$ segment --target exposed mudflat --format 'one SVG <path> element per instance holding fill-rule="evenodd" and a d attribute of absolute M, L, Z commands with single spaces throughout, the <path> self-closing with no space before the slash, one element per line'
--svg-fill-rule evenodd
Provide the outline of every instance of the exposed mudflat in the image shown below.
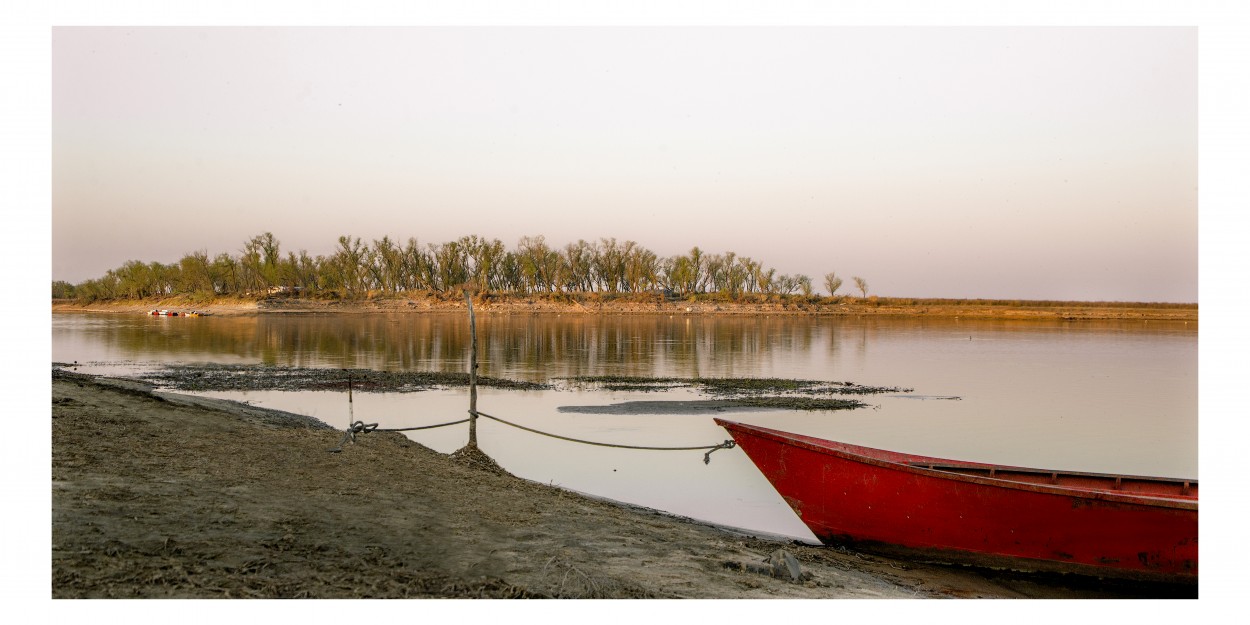
<path fill-rule="evenodd" d="M 810 398 L 766 397 L 749 398 L 734 399 L 688 400 L 662 401 L 631 401 L 605 405 L 559 406 L 558 411 L 564 413 L 615 415 L 632 415 L 697 414 L 713 412 L 740 412 L 762 410 L 790 409 L 809 410 L 834 410 L 861 407 L 863 403 L 846 400 L 826 400 Z"/>
<path fill-rule="evenodd" d="M 321 390 L 353 390 L 363 392 L 414 392 L 447 387 L 468 387 L 470 374 L 465 372 L 384 371 L 365 369 L 341 369 L 258 365 L 194 364 L 190 365 L 165 365 L 154 371 L 142 374 L 141 379 L 164 388 L 187 391 L 248 391 L 271 390 L 294 391 Z M 552 388 L 549 384 L 537 383 L 479 376 L 477 382 L 478 386 L 519 390 L 534 390 Z"/>
<path fill-rule="evenodd" d="M 474 448 L 441 455 L 396 433 L 371 432 L 331 454 L 343 434 L 311 418 L 224 401 L 156 391 L 143 382 L 97 378 L 52 370 L 51 592 L 52 598 L 474 598 L 564 597 L 661 598 L 1050 598 L 1162 596 L 1178 592 L 1166 588 L 1110 584 L 1079 578 L 1029 576 L 922 563 L 750 536 L 663 513 L 602 500 L 513 477 Z M 783 549 L 802 570 L 793 578 Z"/>

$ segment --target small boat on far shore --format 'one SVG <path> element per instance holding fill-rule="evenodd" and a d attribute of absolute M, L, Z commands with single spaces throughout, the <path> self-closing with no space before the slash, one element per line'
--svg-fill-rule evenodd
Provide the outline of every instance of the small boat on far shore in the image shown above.
<path fill-rule="evenodd" d="M 959 461 L 881 450 L 717 419 L 816 537 L 829 545 L 856 545 L 873 550 L 933 560 L 1025 571 L 1045 571 L 1185 584 L 1198 583 L 1198 480 L 1044 470 Z"/>
<path fill-rule="evenodd" d="M 175 317 L 179 316 L 186 317 L 196 317 L 205 316 L 209 313 L 194 311 L 180 312 L 163 309 L 157 310 L 155 309 L 148 312 L 147 315 L 158 316 L 168 316 Z"/>

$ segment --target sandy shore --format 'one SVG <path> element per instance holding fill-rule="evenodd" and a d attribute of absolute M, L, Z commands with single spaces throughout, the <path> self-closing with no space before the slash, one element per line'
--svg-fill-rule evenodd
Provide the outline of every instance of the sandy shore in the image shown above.
<path fill-rule="evenodd" d="M 593 296 L 579 297 L 539 297 L 480 295 L 474 299 L 475 312 L 483 314 L 613 314 L 857 316 L 926 317 L 1019 320 L 1061 320 L 1074 322 L 1100 320 L 1176 321 L 1197 323 L 1198 306 L 1154 306 L 1146 304 L 1117 306 L 1078 303 L 1063 305 L 1024 302 L 1019 305 L 993 305 L 984 303 L 904 304 L 893 300 L 849 299 L 836 303 L 761 302 L 735 303 L 694 300 L 639 302 Z M 143 313 L 155 309 L 183 311 L 195 310 L 217 315 L 250 315 L 272 313 L 393 313 L 464 312 L 467 306 L 463 298 L 437 294 L 420 294 L 407 297 L 374 298 L 355 301 L 325 300 L 279 297 L 256 300 L 219 300 L 209 303 L 194 303 L 179 299 L 152 301 L 99 303 L 84 305 L 67 301 L 53 301 L 52 312 L 110 312 Z"/>
<path fill-rule="evenodd" d="M 597 499 L 514 477 L 474 454 L 439 454 L 396 433 L 363 433 L 340 453 L 328 453 L 344 436 L 315 419 L 228 402 L 162 392 L 135 381 L 91 377 L 52 370 L 52 598 L 380 598 L 561 597 L 586 598 L 1051 598 L 1157 596 L 1161 589 L 1108 584 L 1077 578 L 1043 578 L 913 562 L 751 536 L 654 511 Z M 789 552 L 801 566 L 801 580 L 767 574 L 766 560 L 780 549 Z"/>

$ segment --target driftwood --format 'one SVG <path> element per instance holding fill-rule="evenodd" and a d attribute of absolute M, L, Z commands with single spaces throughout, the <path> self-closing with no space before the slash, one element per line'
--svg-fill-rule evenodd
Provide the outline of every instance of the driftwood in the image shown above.
<path fill-rule="evenodd" d="M 765 575 L 794 582 L 801 582 L 805 576 L 796 558 L 785 549 L 778 549 L 760 563 L 752 562 L 725 562 L 724 566 L 729 569 L 742 571 Z"/>

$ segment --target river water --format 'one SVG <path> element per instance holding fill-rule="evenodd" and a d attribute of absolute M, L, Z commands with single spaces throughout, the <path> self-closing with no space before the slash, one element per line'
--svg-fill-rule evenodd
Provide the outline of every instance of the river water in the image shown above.
<path fill-rule="evenodd" d="M 479 390 L 478 410 L 533 428 L 573 438 L 640 446 L 703 446 L 728 439 L 709 414 L 587 414 L 570 407 L 702 397 L 691 390 L 611 392 L 570 384 L 562 378 L 596 375 L 794 378 L 911 389 L 861 398 L 869 408 L 822 412 L 756 410 L 715 414 L 724 418 L 868 446 L 941 457 L 1044 468 L 1198 478 L 1198 323 L 1149 321 L 1029 321 L 847 317 L 649 315 L 637 316 L 478 314 L 481 375 L 556 384 L 556 389 L 539 391 Z M 53 314 L 52 361 L 77 363 L 81 372 L 128 375 L 167 364 L 221 363 L 388 370 L 467 371 L 469 353 L 467 315 L 441 314 L 328 314 L 174 318 L 129 314 Z M 479 446 L 509 471 L 520 477 L 715 523 L 812 542 L 816 541 L 739 449 L 719 450 L 705 466 L 702 451 L 635 451 L 583 445 L 536 435 L 488 420 L 479 420 Z M 355 393 L 350 405 L 342 392 L 222 392 L 202 393 L 314 416 L 340 429 L 355 419 L 397 429 L 463 419 L 469 403 L 467 389 L 446 389 L 407 393 Z M 452 452 L 467 442 L 466 425 L 408 433 L 412 439 L 441 452 Z"/>

